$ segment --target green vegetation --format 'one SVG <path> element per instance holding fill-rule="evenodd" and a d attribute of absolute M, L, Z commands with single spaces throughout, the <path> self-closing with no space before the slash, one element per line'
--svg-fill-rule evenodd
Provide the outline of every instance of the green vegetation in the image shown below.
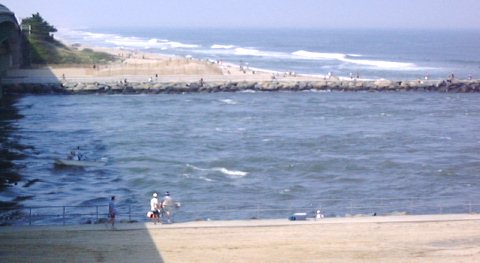
<path fill-rule="evenodd" d="M 37 13 L 28 18 L 23 19 L 21 23 L 23 28 L 28 30 L 26 34 L 29 46 L 30 60 L 31 64 L 99 64 L 106 63 L 110 61 L 115 61 L 118 57 L 104 52 L 96 52 L 90 49 L 86 49 L 80 50 L 74 47 L 69 47 L 57 40 L 55 40 L 52 33 L 57 32 L 57 29 L 42 18 L 39 13 Z"/>
<path fill-rule="evenodd" d="M 50 33 L 58 32 L 57 31 L 57 29 L 42 18 L 38 12 L 37 14 L 33 14 L 32 17 L 27 18 L 23 19 L 22 20 L 21 24 L 23 28 L 29 28 L 30 39 L 31 38 L 33 38 L 41 40 L 52 41 L 53 37 Z"/>

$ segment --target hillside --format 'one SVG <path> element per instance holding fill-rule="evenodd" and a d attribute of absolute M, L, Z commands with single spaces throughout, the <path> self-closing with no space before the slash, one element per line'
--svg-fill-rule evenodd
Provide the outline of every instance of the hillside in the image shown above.
<path fill-rule="evenodd" d="M 57 29 L 42 18 L 38 12 L 31 17 L 23 19 L 21 25 L 27 30 L 23 30 L 26 42 L 25 50 L 27 54 L 27 60 L 25 64 L 29 65 L 56 64 L 101 64 L 117 60 L 116 56 L 102 52 L 96 52 L 90 49 L 85 49 L 79 50 L 76 46 L 69 47 L 54 38 L 52 33 L 57 32 Z"/>
<path fill-rule="evenodd" d="M 37 65 L 40 64 L 102 64 L 117 60 L 117 57 L 111 54 L 103 52 L 97 52 L 87 48 L 80 49 L 74 45 L 69 47 L 57 40 L 44 40 L 33 37 L 29 37 L 28 40 L 30 45 L 31 59 L 31 64 Z"/>

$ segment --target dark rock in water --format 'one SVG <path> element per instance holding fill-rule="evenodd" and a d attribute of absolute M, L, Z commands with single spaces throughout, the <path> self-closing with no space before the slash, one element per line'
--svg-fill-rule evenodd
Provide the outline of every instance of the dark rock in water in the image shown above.
<path fill-rule="evenodd" d="M 25 187 L 29 187 L 34 184 L 38 182 L 42 182 L 41 181 L 40 179 L 31 179 L 33 180 L 29 180 L 27 183 L 22 186 Z"/>
<path fill-rule="evenodd" d="M 135 91 L 134 87 L 133 87 L 129 85 L 129 86 L 124 87 L 122 91 L 123 94 L 130 94 L 135 93 Z"/>
<path fill-rule="evenodd" d="M 32 195 L 28 195 L 26 196 L 18 196 L 13 200 L 16 202 L 18 202 L 31 199 L 35 197 Z"/>
<path fill-rule="evenodd" d="M 199 83 L 190 83 L 188 86 L 189 91 L 192 92 L 196 92 L 204 85 L 202 85 Z"/>
<path fill-rule="evenodd" d="M 0 160 L 0 168 L 3 169 L 9 169 L 13 167 L 15 165 L 12 162 Z"/>
<path fill-rule="evenodd" d="M 17 205 L 17 203 L 15 202 L 10 202 L 0 201 L 0 208 L 11 208 Z"/>

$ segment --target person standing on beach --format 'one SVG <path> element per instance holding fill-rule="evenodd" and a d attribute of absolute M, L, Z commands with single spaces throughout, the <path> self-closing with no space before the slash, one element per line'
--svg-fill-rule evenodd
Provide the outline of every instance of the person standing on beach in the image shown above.
<path fill-rule="evenodd" d="M 153 196 L 151 200 L 150 201 L 151 211 L 153 215 L 153 219 L 154 223 L 155 224 L 160 221 L 160 204 L 157 198 L 157 193 L 153 193 Z"/>
<path fill-rule="evenodd" d="M 161 204 L 162 209 L 165 211 L 165 214 L 167 218 L 167 223 L 172 223 L 173 211 L 175 205 L 172 198 L 171 197 L 169 192 L 167 191 L 165 194 Z"/>
<path fill-rule="evenodd" d="M 111 226 L 112 230 L 115 229 L 115 223 L 116 211 L 115 200 L 115 196 L 112 196 L 110 202 L 109 201 L 108 211 L 108 215 L 109 219 L 108 223 L 111 223 Z"/>

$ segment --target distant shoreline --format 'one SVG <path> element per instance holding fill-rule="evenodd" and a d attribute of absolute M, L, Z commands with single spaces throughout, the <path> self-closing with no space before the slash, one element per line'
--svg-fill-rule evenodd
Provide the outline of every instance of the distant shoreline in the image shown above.
<path fill-rule="evenodd" d="M 6 77 L 2 79 L 5 94 L 149 94 L 172 93 L 222 92 L 263 91 L 363 91 L 412 91 L 435 92 L 475 93 L 480 92 L 480 80 L 462 80 L 452 77 L 447 80 L 440 80 L 422 79 L 398 81 L 381 79 L 372 80 L 355 77 L 341 78 L 332 75 L 324 76 L 317 76 L 301 75 L 294 72 L 276 72 L 260 70 L 218 61 L 201 60 L 190 58 L 165 56 L 161 55 L 130 50 L 96 47 L 82 47 L 112 54 L 118 57 L 118 61 L 106 64 L 97 64 L 53 65 L 41 68 L 12 70 L 8 72 Z"/>

